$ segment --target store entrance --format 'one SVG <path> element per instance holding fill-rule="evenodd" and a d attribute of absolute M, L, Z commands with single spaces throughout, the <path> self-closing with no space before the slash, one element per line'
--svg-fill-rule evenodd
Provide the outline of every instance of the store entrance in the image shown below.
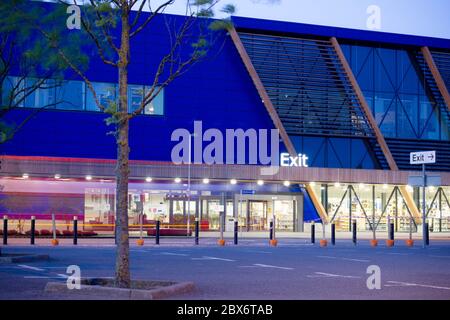
<path fill-rule="evenodd" d="M 268 229 L 268 202 L 259 200 L 249 200 L 249 214 L 248 231 L 262 231 Z"/>

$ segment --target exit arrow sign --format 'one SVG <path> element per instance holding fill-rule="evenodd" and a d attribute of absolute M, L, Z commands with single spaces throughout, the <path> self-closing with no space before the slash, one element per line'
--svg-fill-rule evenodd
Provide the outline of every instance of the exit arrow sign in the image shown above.
<path fill-rule="evenodd" d="M 415 165 L 422 164 L 429 164 L 436 163 L 436 151 L 428 151 L 424 152 L 416 152 L 410 153 L 410 164 L 417 164 Z"/>

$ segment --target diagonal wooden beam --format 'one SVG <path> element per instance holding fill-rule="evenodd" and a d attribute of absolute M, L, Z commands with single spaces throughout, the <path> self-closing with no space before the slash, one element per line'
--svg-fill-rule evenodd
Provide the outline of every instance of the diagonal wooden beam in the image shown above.
<path fill-rule="evenodd" d="M 428 47 L 422 47 L 421 49 L 421 53 L 422 53 L 429 69 L 435 81 L 442 96 L 448 108 L 450 112 L 450 95 L 445 84 L 437 66 L 430 51 Z"/>
<path fill-rule="evenodd" d="M 369 123 L 375 134 L 378 143 L 388 163 L 390 170 L 397 171 L 399 170 L 395 160 L 392 155 L 389 148 L 372 112 L 369 107 L 362 91 L 342 50 L 339 43 L 335 37 L 331 37 L 330 40 L 333 47 L 355 92 L 361 107 Z M 419 221 L 420 217 L 420 213 L 411 195 L 407 190 L 406 186 L 400 186 L 399 188 L 403 197 L 416 221 Z"/>
<path fill-rule="evenodd" d="M 282 139 L 290 155 L 297 158 L 297 153 L 293 144 L 283 125 L 259 76 L 235 28 L 231 27 L 228 31 L 235 46 L 251 78 L 260 96 L 265 107 L 275 126 L 279 131 Z M 314 190 L 310 185 L 306 184 L 305 187 L 320 217 L 324 223 L 328 223 L 328 217 L 326 212 Z"/>

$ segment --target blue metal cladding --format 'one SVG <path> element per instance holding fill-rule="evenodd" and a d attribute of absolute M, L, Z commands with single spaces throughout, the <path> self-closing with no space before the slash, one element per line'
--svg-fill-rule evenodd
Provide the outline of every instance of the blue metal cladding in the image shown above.
<path fill-rule="evenodd" d="M 225 129 L 272 129 L 273 125 L 237 52 L 229 37 L 222 33 L 206 59 L 194 66 L 185 74 L 173 82 L 164 92 L 165 115 L 161 116 L 138 116 L 130 121 L 130 158 L 138 160 L 170 161 L 172 148 L 176 143 L 171 141 L 171 133 L 178 128 L 185 128 L 193 132 L 193 121 L 203 121 L 204 130 L 215 127 L 225 133 Z M 113 159 L 117 156 L 114 138 L 106 134 L 113 129 L 104 124 L 105 115 L 101 113 L 77 111 L 46 110 L 37 113 L 16 135 L 12 140 L 0 147 L 0 153 L 12 155 L 99 158 Z M 163 54 L 167 53 L 168 48 L 165 20 L 160 18 L 153 21 L 154 25 L 132 40 L 132 52 L 128 83 L 151 84 L 155 68 Z M 115 82 L 117 78 L 116 71 L 102 63 L 98 58 L 92 57 L 87 75 L 92 81 Z M 8 113 L 4 120 L 18 123 L 36 110 L 18 108 Z M 176 19 L 173 15 L 169 19 Z"/>

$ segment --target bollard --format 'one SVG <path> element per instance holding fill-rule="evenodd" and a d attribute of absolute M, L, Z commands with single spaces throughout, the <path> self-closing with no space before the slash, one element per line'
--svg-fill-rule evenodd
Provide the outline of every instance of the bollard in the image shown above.
<path fill-rule="evenodd" d="M 30 240 L 30 244 L 33 245 L 35 244 L 35 216 L 31 216 L 31 229 Z"/>
<path fill-rule="evenodd" d="M 355 246 L 357 243 L 357 224 L 356 220 L 353 220 L 352 223 L 352 241 Z"/>
<path fill-rule="evenodd" d="M 236 218 L 234 221 L 234 245 L 238 245 L 238 221 Z"/>
<path fill-rule="evenodd" d="M 389 240 L 394 240 L 394 223 L 392 220 L 389 225 Z"/>
<path fill-rule="evenodd" d="M 155 241 L 156 245 L 159 245 L 160 243 L 160 221 L 158 221 L 160 220 L 156 221 L 156 226 Z"/>
<path fill-rule="evenodd" d="M 198 218 L 195 218 L 195 245 L 198 245 L 199 243 L 199 223 Z"/>
<path fill-rule="evenodd" d="M 73 244 L 76 245 L 77 245 L 78 237 L 78 223 L 77 216 L 74 216 L 73 219 Z"/>
<path fill-rule="evenodd" d="M 273 221 L 270 221 L 269 236 L 271 241 L 272 239 L 273 241 Z"/>
<path fill-rule="evenodd" d="M 8 216 L 6 215 L 4 215 L 3 220 L 3 245 L 7 245 L 8 241 Z"/>
<path fill-rule="evenodd" d="M 311 243 L 314 244 L 315 242 L 315 223 L 316 222 L 312 221 L 311 226 Z"/>
<path fill-rule="evenodd" d="M 54 213 L 52 213 L 52 232 L 53 236 L 51 240 L 51 243 L 54 247 L 55 246 L 59 245 L 59 242 L 57 238 L 56 237 L 56 218 Z"/>
<path fill-rule="evenodd" d="M 429 225 L 427 221 L 425 224 L 425 243 L 428 247 L 429 243 Z"/>
<path fill-rule="evenodd" d="M 331 241 L 332 245 L 335 245 L 335 225 L 334 221 L 331 225 Z"/>

